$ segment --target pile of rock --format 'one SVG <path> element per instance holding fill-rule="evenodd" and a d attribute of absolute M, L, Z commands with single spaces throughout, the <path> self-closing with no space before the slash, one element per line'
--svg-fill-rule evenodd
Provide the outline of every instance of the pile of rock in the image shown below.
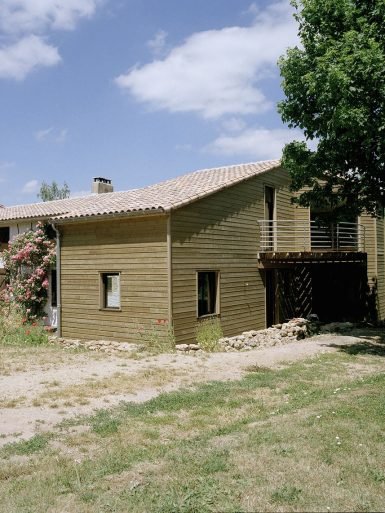
<path fill-rule="evenodd" d="M 177 344 L 175 347 L 177 352 L 187 353 L 196 354 L 202 353 L 204 352 L 199 344 L 195 343 L 191 343 L 193 344 Z"/>
<path fill-rule="evenodd" d="M 312 335 L 318 330 L 318 326 L 314 323 L 303 318 L 296 318 L 282 324 L 277 324 L 269 328 L 262 330 L 256 330 L 246 331 L 239 335 L 231 337 L 224 337 L 218 340 L 219 349 L 223 351 L 246 351 L 254 348 L 267 347 L 286 344 L 296 340 L 300 340 Z M 176 346 L 176 350 L 186 353 L 195 353 L 202 350 L 199 344 L 181 344 Z"/>
<path fill-rule="evenodd" d="M 137 352 L 145 350 L 143 345 L 129 343 L 122 343 L 114 341 L 96 340 L 91 340 L 89 341 L 77 339 L 67 339 L 54 336 L 48 338 L 51 343 L 59 344 L 68 349 L 73 349 L 80 348 L 95 351 L 103 352 L 107 353 L 130 352 Z"/>
<path fill-rule="evenodd" d="M 278 324 L 266 329 L 257 331 L 255 330 L 247 331 L 238 336 L 230 337 L 225 337 L 219 340 L 220 347 L 225 351 L 230 351 L 249 350 L 254 348 L 267 347 L 286 344 L 296 340 L 303 339 L 311 335 L 311 323 L 305 319 L 301 318 L 296 318 L 282 324 Z"/>
<path fill-rule="evenodd" d="M 355 325 L 349 322 L 335 322 L 322 325 L 318 322 L 318 318 L 315 316 L 310 320 L 300 318 L 296 318 L 282 324 L 276 324 L 269 328 L 262 330 L 254 330 L 246 331 L 239 335 L 231 337 L 224 337 L 218 340 L 218 349 L 225 352 L 234 351 L 246 351 L 256 348 L 268 347 L 286 344 L 296 340 L 300 340 L 318 333 L 343 333 L 351 330 Z M 51 343 L 60 344 L 65 348 L 72 349 L 80 348 L 95 351 L 108 353 L 131 352 L 142 352 L 146 350 L 144 345 L 114 341 L 94 340 L 67 339 L 54 336 L 48 338 Z M 199 344 L 196 343 L 192 344 L 180 344 L 176 345 L 177 352 L 196 354 L 204 352 Z"/>

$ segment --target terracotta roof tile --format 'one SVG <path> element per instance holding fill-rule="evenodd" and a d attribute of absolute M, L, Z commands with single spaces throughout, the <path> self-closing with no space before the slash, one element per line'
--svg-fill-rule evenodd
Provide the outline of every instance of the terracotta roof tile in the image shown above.
<path fill-rule="evenodd" d="M 92 194 L 88 196 L 4 208 L 0 210 L 0 221 L 24 219 L 45 218 L 50 218 L 60 222 L 60 220 L 122 214 L 128 214 L 134 212 L 148 212 L 158 210 L 167 212 L 180 207 L 247 179 L 280 166 L 280 160 L 266 161 L 225 167 L 201 170 L 153 185 L 123 192 L 116 192 L 100 194 Z"/>

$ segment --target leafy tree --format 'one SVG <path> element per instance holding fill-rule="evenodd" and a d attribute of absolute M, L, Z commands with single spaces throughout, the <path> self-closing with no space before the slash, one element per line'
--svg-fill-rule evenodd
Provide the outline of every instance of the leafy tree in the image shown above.
<path fill-rule="evenodd" d="M 304 206 L 327 204 L 334 208 L 337 218 L 340 210 L 355 215 L 365 210 L 375 216 L 384 205 L 385 171 L 385 0 L 293 0 L 294 16 L 299 24 L 299 34 L 302 46 L 289 49 L 279 62 L 285 98 L 278 106 L 283 121 L 291 127 L 298 127 L 303 130 L 307 142 L 294 141 L 286 145 L 283 152 L 283 166 L 291 173 L 293 190 L 307 189 L 295 201 Z M 316 149 L 308 147 L 311 140 Z"/>
<path fill-rule="evenodd" d="M 51 185 L 45 182 L 42 182 L 39 194 L 38 192 L 38 197 L 42 199 L 43 202 L 62 199 L 68 198 L 70 195 L 70 190 L 66 182 L 64 182 L 63 186 L 59 187 L 57 183 L 54 180 Z"/>

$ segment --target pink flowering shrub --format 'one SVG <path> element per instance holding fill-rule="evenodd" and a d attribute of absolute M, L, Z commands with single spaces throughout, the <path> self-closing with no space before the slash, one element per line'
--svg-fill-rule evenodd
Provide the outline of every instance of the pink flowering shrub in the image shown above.
<path fill-rule="evenodd" d="M 2 253 L 7 279 L 7 284 L 4 296 L 5 300 L 10 303 L 14 303 L 23 315 L 26 322 L 31 322 L 44 316 L 44 309 L 47 299 L 49 283 L 48 280 L 48 272 L 50 268 L 55 262 L 55 242 L 51 241 L 47 236 L 43 225 L 39 222 L 36 230 L 21 234 L 11 241 L 7 250 Z"/>

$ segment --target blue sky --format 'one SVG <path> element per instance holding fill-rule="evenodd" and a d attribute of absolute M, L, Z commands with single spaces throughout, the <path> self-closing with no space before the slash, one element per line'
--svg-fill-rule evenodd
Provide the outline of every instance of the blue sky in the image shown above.
<path fill-rule="evenodd" d="M 103 176 L 112 180 L 116 191 L 136 188 L 198 169 L 279 157 L 284 143 L 296 138 L 299 134 L 284 127 L 276 111 L 276 103 L 282 96 L 276 60 L 287 48 L 297 43 L 297 30 L 289 0 L 268 1 L 222 0 L 0 0 L 0 203 L 7 205 L 35 202 L 41 181 L 67 182 L 74 196 L 90 191 L 92 176 Z"/>

